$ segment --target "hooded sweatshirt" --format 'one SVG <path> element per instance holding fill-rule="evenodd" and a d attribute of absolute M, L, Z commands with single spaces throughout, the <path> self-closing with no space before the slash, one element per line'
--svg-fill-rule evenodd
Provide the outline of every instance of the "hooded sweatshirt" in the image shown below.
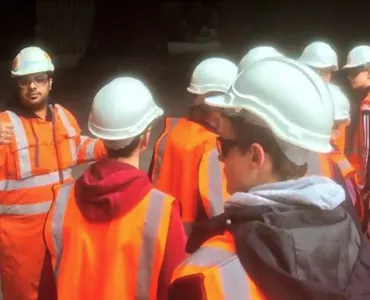
<path fill-rule="evenodd" d="M 361 236 L 349 214 L 340 206 L 345 198 L 343 189 L 329 178 L 317 176 L 310 176 L 291 181 L 270 183 L 258 186 L 245 193 L 234 193 L 225 204 L 225 213 L 203 224 L 203 241 L 217 234 L 221 234 L 228 229 L 234 236 L 238 256 L 246 272 L 261 289 L 269 300 L 306 300 L 370 299 L 370 265 L 369 242 Z M 231 225 L 226 225 L 226 220 L 231 220 Z M 193 244 L 192 251 L 197 247 Z"/>
<path fill-rule="evenodd" d="M 105 159 L 91 165 L 75 183 L 75 192 L 76 202 L 83 216 L 91 222 L 108 222 L 116 218 L 122 217 L 132 209 L 153 187 L 146 173 L 128 164 L 122 163 L 116 160 Z M 167 292 L 171 281 L 172 273 L 175 268 L 185 257 L 185 245 L 186 239 L 179 212 L 179 206 L 177 201 L 175 201 L 172 208 L 166 247 L 157 290 L 158 300 L 167 299 Z M 39 293 L 39 299 L 56 299 L 56 291 L 51 266 L 50 255 L 47 253 L 41 278 Z"/>

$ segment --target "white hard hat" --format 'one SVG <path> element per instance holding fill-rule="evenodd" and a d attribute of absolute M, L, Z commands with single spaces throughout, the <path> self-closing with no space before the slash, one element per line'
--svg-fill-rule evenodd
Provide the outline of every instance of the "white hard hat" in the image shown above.
<path fill-rule="evenodd" d="M 327 69 L 332 68 L 333 72 L 338 70 L 338 58 L 336 53 L 332 47 L 328 44 L 323 42 L 318 41 L 311 43 L 307 46 L 306 46 L 298 60 L 299 61 L 311 67 L 319 69 Z"/>
<path fill-rule="evenodd" d="M 240 72 L 245 69 L 249 68 L 255 63 L 263 59 L 271 57 L 283 57 L 284 55 L 279 52 L 274 48 L 270 46 L 259 46 L 252 49 L 245 55 L 243 57 L 240 62 L 238 67 L 238 71 Z"/>
<path fill-rule="evenodd" d="M 226 93 L 231 85 L 235 79 L 237 75 L 237 66 L 232 62 L 226 59 L 220 58 L 210 58 L 203 61 L 197 65 L 192 74 L 190 85 L 187 89 L 190 93 L 203 95 L 210 92 L 219 92 Z"/>
<path fill-rule="evenodd" d="M 103 140 L 106 147 L 112 149 L 121 149 L 130 144 L 133 139 L 145 131 L 146 128 L 157 118 L 163 114 L 163 110 L 155 104 L 151 92 L 141 81 L 131 77 L 121 77 L 115 79 L 108 84 L 101 88 L 94 98 L 88 124 L 89 131 L 95 136 Z"/>
<path fill-rule="evenodd" d="M 341 90 L 338 86 L 334 85 L 335 84 L 328 83 L 329 91 L 331 95 L 334 105 L 335 116 L 334 117 L 335 121 L 344 121 L 349 122 L 350 120 L 350 103 L 347 97 Z"/>
<path fill-rule="evenodd" d="M 247 111 L 264 122 L 279 139 L 297 148 L 315 152 L 327 153 L 331 151 L 331 133 L 334 122 L 334 107 L 328 87 L 318 74 L 308 67 L 293 60 L 283 57 L 276 57 L 262 60 L 253 65 L 250 69 L 242 71 L 224 98 L 220 98 L 216 96 L 207 98 L 205 101 L 208 105 Z"/>
<path fill-rule="evenodd" d="M 14 58 L 12 68 L 11 74 L 14 76 L 20 76 L 37 73 L 44 72 L 54 72 L 54 66 L 49 55 L 45 51 L 38 47 L 28 47 L 21 50 L 18 55 Z"/>
<path fill-rule="evenodd" d="M 361 66 L 361 65 L 365 65 L 370 63 L 370 46 L 365 45 L 361 45 L 361 46 L 354 47 L 348 54 L 347 58 L 347 62 L 343 69 L 351 68 L 355 68 Z"/>

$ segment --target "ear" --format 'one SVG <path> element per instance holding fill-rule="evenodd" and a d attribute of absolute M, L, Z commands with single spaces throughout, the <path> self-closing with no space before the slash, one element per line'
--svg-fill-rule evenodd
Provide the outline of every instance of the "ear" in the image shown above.
<path fill-rule="evenodd" d="M 252 157 L 252 163 L 258 168 L 262 167 L 265 162 L 266 157 L 265 152 L 261 145 L 257 143 L 253 143 L 250 148 L 250 150 Z"/>
<path fill-rule="evenodd" d="M 147 149 L 149 144 L 150 136 L 150 130 L 149 132 L 148 130 L 142 138 L 140 144 L 140 151 L 143 151 Z"/>
<path fill-rule="evenodd" d="M 53 82 L 53 78 L 49 78 L 49 91 L 53 90 L 52 89 Z"/>
<path fill-rule="evenodd" d="M 199 105 L 203 104 L 205 99 L 205 96 L 200 94 L 201 95 L 197 95 L 194 100 L 194 105 L 198 106 Z"/>

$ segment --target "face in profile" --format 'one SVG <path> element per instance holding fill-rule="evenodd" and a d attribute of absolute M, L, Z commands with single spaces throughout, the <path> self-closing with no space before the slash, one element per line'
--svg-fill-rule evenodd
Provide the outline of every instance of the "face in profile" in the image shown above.
<path fill-rule="evenodd" d="M 352 88 L 355 89 L 365 88 L 369 85 L 370 77 L 369 70 L 362 68 L 352 68 L 354 69 L 349 69 L 347 72 L 347 77 Z"/>
<path fill-rule="evenodd" d="M 224 173 L 227 182 L 226 187 L 229 194 L 232 194 L 236 192 L 247 192 L 252 188 L 262 183 L 267 170 L 266 165 L 266 156 L 262 147 L 258 143 L 253 143 L 246 149 L 241 145 L 240 141 L 238 141 L 236 132 L 232 125 L 231 120 L 223 116 L 222 115 L 220 123 L 220 136 L 218 140 L 219 159 L 224 163 Z"/>

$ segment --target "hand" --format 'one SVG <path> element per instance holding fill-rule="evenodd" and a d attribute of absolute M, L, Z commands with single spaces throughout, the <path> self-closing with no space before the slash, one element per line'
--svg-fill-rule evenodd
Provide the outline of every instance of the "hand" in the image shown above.
<path fill-rule="evenodd" d="M 14 133 L 13 129 L 13 125 L 10 123 L 0 123 L 0 145 L 4 144 L 8 144 L 10 141 Z"/>

